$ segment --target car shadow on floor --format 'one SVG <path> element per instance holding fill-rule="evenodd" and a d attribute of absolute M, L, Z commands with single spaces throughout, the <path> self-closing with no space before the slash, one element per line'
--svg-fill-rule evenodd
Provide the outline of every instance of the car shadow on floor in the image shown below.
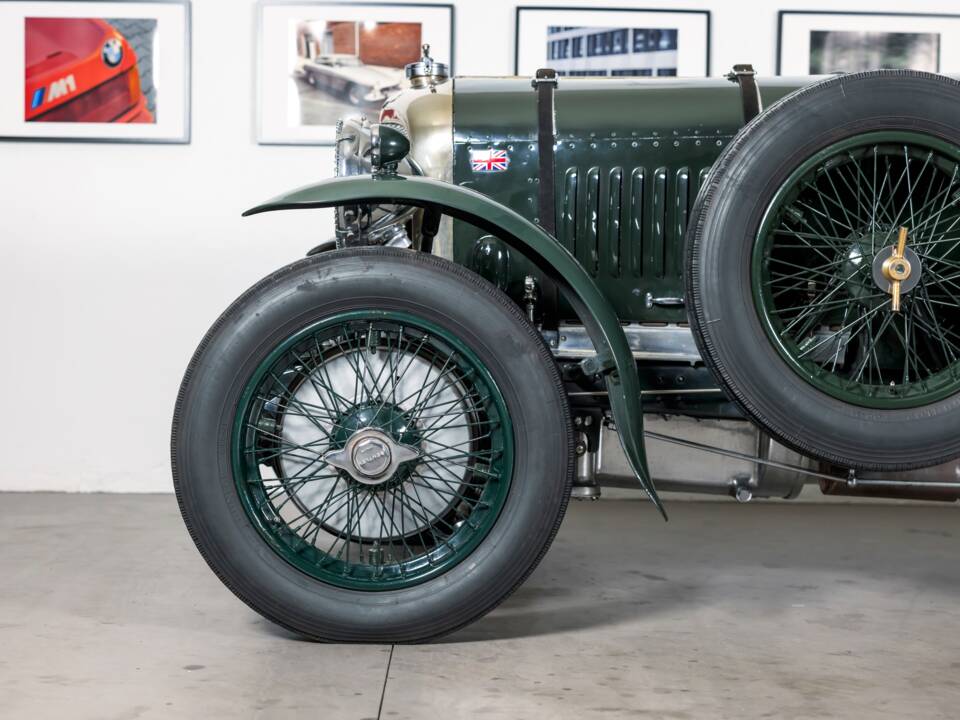
<path fill-rule="evenodd" d="M 459 643 L 522 638 L 584 630 L 638 620 L 645 615 L 664 611 L 668 606 L 676 610 L 684 601 L 676 599 L 656 598 L 654 593 L 648 593 L 635 599 L 577 603 L 550 609 L 534 602 L 526 609 L 516 609 L 509 600 L 496 611 L 470 626 L 443 638 L 439 642 Z"/>
<path fill-rule="evenodd" d="M 543 569 L 550 572 L 550 585 L 540 583 L 536 575 L 495 610 L 480 620 L 444 638 L 440 642 L 459 643 L 520 638 L 576 631 L 637 621 L 645 617 L 668 611 L 677 612 L 685 606 L 698 604 L 702 599 L 703 589 L 694 584 L 677 582 L 629 569 L 622 571 L 643 583 L 625 588 L 616 578 L 608 577 L 606 583 L 602 575 L 591 580 L 589 590 L 581 584 L 583 575 L 573 566 L 566 571 L 545 560 Z"/>
<path fill-rule="evenodd" d="M 743 613 L 768 616 L 816 605 L 827 612 L 817 621 L 826 625 L 858 610 L 844 602 L 888 602 L 896 608 L 897 599 L 932 591 L 960 598 L 960 576 L 950 558 L 955 542 L 956 509 L 951 505 L 901 506 L 842 506 L 773 504 L 749 507 L 711 503 L 683 503 L 669 524 L 653 523 L 637 502 L 574 505 L 554 545 L 530 579 L 491 614 L 439 641 L 459 643 L 530 637 L 642 622 L 662 614 L 672 614 L 681 622 L 691 613 L 709 610 L 732 616 Z"/>

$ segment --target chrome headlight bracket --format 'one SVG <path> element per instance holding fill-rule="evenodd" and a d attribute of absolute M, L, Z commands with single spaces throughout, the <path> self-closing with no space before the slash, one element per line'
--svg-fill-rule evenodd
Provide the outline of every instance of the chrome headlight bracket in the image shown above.
<path fill-rule="evenodd" d="M 400 247 L 409 247 L 411 242 L 405 226 L 418 210 L 414 207 L 390 205 L 347 205 L 336 208 L 335 217 L 335 235 L 337 247 L 380 245 Z M 335 152 L 335 176 L 342 177 L 371 174 L 374 170 L 373 161 L 374 145 L 374 126 L 364 118 L 353 117 L 339 120 L 336 127 Z M 399 162 L 398 171 L 404 174 L 419 174 L 406 159 Z"/>

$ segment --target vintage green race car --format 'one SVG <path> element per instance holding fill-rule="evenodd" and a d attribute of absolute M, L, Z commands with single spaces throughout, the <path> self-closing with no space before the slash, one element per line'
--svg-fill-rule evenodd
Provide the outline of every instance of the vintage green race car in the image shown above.
<path fill-rule="evenodd" d="M 559 78 L 549 69 L 530 77 L 453 78 L 427 55 L 407 70 L 410 85 L 384 103 L 378 125 L 345 118 L 336 135 L 336 178 L 287 193 L 247 212 L 335 207 L 335 237 L 252 287 L 215 322 L 189 365 L 177 402 L 172 443 L 174 481 L 184 518 L 205 559 L 236 595 L 267 617 L 312 639 L 399 642 L 430 639 L 460 627 L 495 607 L 532 572 L 557 530 L 570 497 L 596 497 L 599 482 L 638 482 L 662 511 L 655 487 L 790 498 L 811 477 L 827 492 L 874 492 L 955 500 L 960 431 L 960 88 L 954 79 L 912 71 L 879 71 L 822 78 L 757 79 L 747 65 L 723 79 Z M 692 470 L 688 458 L 709 445 L 722 456 Z M 665 454 L 667 440 L 687 448 Z M 648 468 L 645 433 L 654 459 Z"/>

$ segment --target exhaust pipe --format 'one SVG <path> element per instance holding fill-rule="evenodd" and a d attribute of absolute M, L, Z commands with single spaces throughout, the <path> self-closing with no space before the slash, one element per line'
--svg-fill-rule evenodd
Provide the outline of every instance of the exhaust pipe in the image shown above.
<path fill-rule="evenodd" d="M 960 499 L 960 462 L 952 461 L 941 465 L 905 472 L 881 473 L 861 478 L 851 473 L 846 480 L 842 479 L 843 469 L 831 466 L 823 466 L 822 471 L 839 476 L 836 480 L 828 480 L 821 477 L 819 484 L 821 492 L 826 495 L 851 496 L 911 500 L 921 500 L 947 502 L 954 502 Z"/>

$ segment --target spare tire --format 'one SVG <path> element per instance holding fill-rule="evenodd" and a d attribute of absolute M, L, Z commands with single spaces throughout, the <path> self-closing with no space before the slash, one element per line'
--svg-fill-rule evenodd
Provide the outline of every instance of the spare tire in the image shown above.
<path fill-rule="evenodd" d="M 790 94 L 753 120 L 720 156 L 697 200 L 687 234 L 686 301 L 701 354 L 721 384 L 753 420 L 786 445 L 827 462 L 858 469 L 900 470 L 937 464 L 960 455 L 960 82 L 922 72 L 885 70 L 833 77 Z M 905 228 L 903 252 L 897 255 L 901 228 Z M 899 282 L 900 308 L 895 308 L 894 289 Z"/>

